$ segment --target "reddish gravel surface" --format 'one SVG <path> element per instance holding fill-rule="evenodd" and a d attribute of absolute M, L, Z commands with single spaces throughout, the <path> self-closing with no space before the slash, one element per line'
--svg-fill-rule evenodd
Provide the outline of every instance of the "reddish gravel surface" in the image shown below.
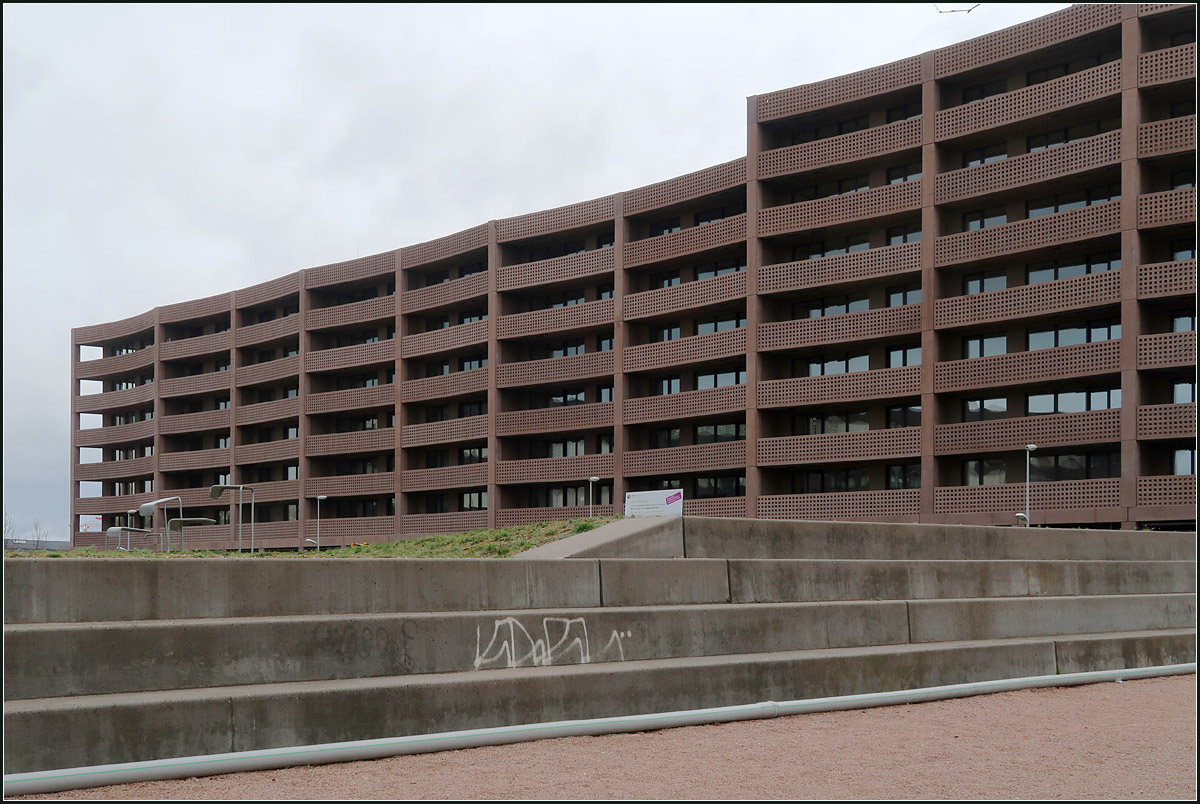
<path fill-rule="evenodd" d="M 35 798 L 106 799 L 399 799 L 790 798 L 815 799 L 892 798 L 980 799 L 1196 799 L 1197 790 L 1195 675 L 1012 692 L 955 700 L 632 734 L 569 738 L 380 760 L 98 788 Z"/>

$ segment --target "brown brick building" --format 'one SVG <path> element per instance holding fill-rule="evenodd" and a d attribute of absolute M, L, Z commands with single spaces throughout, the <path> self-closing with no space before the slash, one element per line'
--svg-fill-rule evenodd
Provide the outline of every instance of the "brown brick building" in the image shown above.
<path fill-rule="evenodd" d="M 1026 444 L 1032 443 L 1032 506 L 1034 523 L 1177 526 L 1195 521 L 1195 6 L 1081 5 L 976 39 L 850 75 L 749 98 L 747 156 L 678 178 L 570 206 L 496 221 L 415 246 L 298 272 L 260 285 L 152 310 L 125 320 L 72 330 L 72 526 L 78 545 L 103 539 L 78 530 L 80 515 L 101 515 L 107 527 L 144 501 L 180 495 L 187 513 L 223 523 L 189 530 L 189 543 L 230 544 L 229 503 L 207 497 L 213 483 L 243 483 L 255 488 L 258 541 L 270 547 L 297 547 L 314 535 L 320 494 L 322 543 L 374 540 L 587 515 L 589 476 L 604 514 L 628 491 L 680 486 L 691 515 L 1013 524 L 1024 507 Z M 103 347 L 103 358 L 81 361 L 81 346 Z M 103 382 L 103 393 L 81 394 L 86 379 Z"/>

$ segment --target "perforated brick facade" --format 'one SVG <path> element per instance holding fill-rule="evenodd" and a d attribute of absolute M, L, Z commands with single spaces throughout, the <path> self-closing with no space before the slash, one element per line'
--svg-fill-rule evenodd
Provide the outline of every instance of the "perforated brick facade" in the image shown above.
<path fill-rule="evenodd" d="M 1029 489 L 1034 523 L 1120 527 L 1190 523 L 1195 521 L 1195 6 L 1086 4 L 949 47 L 855 73 L 749 98 L 746 154 L 686 175 L 572 205 L 480 224 L 461 233 L 72 331 L 71 512 L 76 545 L 102 543 L 103 533 L 79 531 L 79 517 L 99 515 L 103 524 L 147 524 L 126 512 L 149 500 L 179 496 L 187 514 L 222 520 L 187 532 L 189 545 L 236 546 L 236 511 L 207 495 L 212 483 L 254 488 L 258 545 L 301 550 L 320 531 L 322 544 L 373 541 L 588 515 L 619 511 L 624 492 L 678 486 L 689 515 L 1014 525 L 1025 504 L 1025 444 L 1036 444 Z"/>

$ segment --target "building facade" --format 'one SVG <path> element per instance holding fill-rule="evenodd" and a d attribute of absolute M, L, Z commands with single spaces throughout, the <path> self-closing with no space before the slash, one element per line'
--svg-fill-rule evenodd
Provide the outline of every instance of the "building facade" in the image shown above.
<path fill-rule="evenodd" d="M 1012 525 L 1025 506 L 1027 457 L 1033 523 L 1124 527 L 1193 525 L 1196 484 L 1195 7 L 1169 4 L 1080 5 L 996 33 L 854 74 L 749 98 L 747 156 L 660 183 L 557 209 L 489 222 L 449 236 L 72 331 L 71 517 L 77 545 L 103 542 L 102 534 L 80 532 L 80 517 L 100 515 L 103 525 L 145 523 L 126 512 L 149 500 L 179 495 L 187 516 L 210 516 L 220 524 L 188 529 L 189 545 L 237 543 L 229 501 L 208 498 L 212 483 L 252 486 L 259 546 L 301 549 L 320 524 L 322 543 L 364 542 L 572 517 L 616 511 L 626 491 L 681 487 L 689 515 Z M 101 347 L 103 356 L 82 360 L 84 346 Z"/>

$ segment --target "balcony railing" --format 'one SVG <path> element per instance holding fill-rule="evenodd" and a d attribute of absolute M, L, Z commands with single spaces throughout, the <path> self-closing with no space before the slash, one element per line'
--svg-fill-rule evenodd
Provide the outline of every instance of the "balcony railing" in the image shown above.
<path fill-rule="evenodd" d="M 235 342 L 238 347 L 244 347 L 286 338 L 298 335 L 300 327 L 300 317 L 298 313 L 288 316 L 239 328 L 235 332 Z"/>
<path fill-rule="evenodd" d="M 88 446 L 100 446 L 127 443 L 145 440 L 153 438 L 155 434 L 155 422 L 151 419 L 128 424 L 102 427 L 73 431 L 73 442 L 75 446 L 83 447 Z"/>
<path fill-rule="evenodd" d="M 1121 144 L 1121 130 L 1116 130 L 1071 143 L 990 163 L 973 166 L 940 174 L 936 178 L 935 203 L 943 204 L 1025 186 L 1116 163 L 1120 160 Z"/>
<path fill-rule="evenodd" d="M 934 368 L 935 392 L 943 392 L 1012 385 L 1024 385 L 1054 379 L 1062 379 L 1114 372 L 1119 371 L 1120 340 L 1106 341 L 937 363 Z"/>
<path fill-rule="evenodd" d="M 601 429 L 614 426 L 614 402 L 598 403 L 507 412 L 500 413 L 497 417 L 497 436 L 509 436 L 591 429 Z"/>
<path fill-rule="evenodd" d="M 264 383 L 273 382 L 292 377 L 298 377 L 301 367 L 300 356 L 296 354 L 285 357 L 245 366 L 237 368 L 237 387 L 244 387 Z"/>
<path fill-rule="evenodd" d="M 502 316 L 498 323 L 498 334 L 500 338 L 516 338 L 551 333 L 560 333 L 583 328 L 610 325 L 614 322 L 614 299 L 605 299 L 569 306 L 546 309 L 511 315 Z"/>
<path fill-rule="evenodd" d="M 813 405 L 829 402 L 853 401 L 906 396 L 920 394 L 920 366 L 905 367 L 873 370 L 832 375 L 761 381 L 758 385 L 758 406 L 764 408 Z"/>
<path fill-rule="evenodd" d="M 404 314 L 444 307 L 457 303 L 485 296 L 488 292 L 490 274 L 487 270 L 440 284 L 407 291 L 401 297 L 401 309 Z"/>
<path fill-rule="evenodd" d="M 855 432 L 820 434 L 758 439 L 757 444 L 757 465 L 780 465 L 908 458 L 920 455 L 920 426 Z"/>
<path fill-rule="evenodd" d="M 310 352 L 304 354 L 305 372 L 330 371 L 369 365 L 394 363 L 396 356 L 396 343 L 394 338 L 375 342 Z"/>
<path fill-rule="evenodd" d="M 1194 475 L 1149 476 L 1137 478 L 1137 506 L 1184 506 L 1190 508 L 1194 517 L 1197 495 L 1197 479 Z"/>
<path fill-rule="evenodd" d="M 1195 438 L 1197 429 L 1197 403 L 1177 403 L 1173 404 L 1147 405 L 1139 406 L 1137 410 L 1137 439 L 1142 440 L 1174 438 Z"/>
<path fill-rule="evenodd" d="M 210 468 L 229 467 L 232 456 L 232 450 L 228 448 L 198 450 L 166 453 L 162 453 L 159 457 L 159 470 L 164 472 L 173 471 L 183 471 Z"/>
<path fill-rule="evenodd" d="M 1091 102 L 1120 92 L 1121 61 L 1116 61 L 1056 79 L 941 111 L 936 114 L 935 127 L 936 139 L 943 140 L 1045 115 L 1057 111 Z"/>
<path fill-rule="evenodd" d="M 310 456 L 372 452 L 392 452 L 395 448 L 395 429 L 391 427 L 343 433 L 332 433 L 308 436 L 305 443 L 305 454 Z"/>
<path fill-rule="evenodd" d="M 226 331 L 202 336 L 164 342 L 159 346 L 161 360 L 171 360 L 220 353 L 229 351 L 233 340 L 231 331 Z"/>
<path fill-rule="evenodd" d="M 455 419 L 404 426 L 401 433 L 402 447 L 407 448 L 435 444 L 452 443 L 477 439 L 485 439 L 488 435 L 488 415 L 479 415 Z"/>
<path fill-rule="evenodd" d="M 808 288 L 830 286 L 834 284 L 920 272 L 920 242 L 870 249 L 863 251 L 808 260 L 765 266 L 760 271 L 758 282 L 759 292 L 763 294 L 784 292 Z"/>
<path fill-rule="evenodd" d="M 627 191 L 623 195 L 624 215 L 629 216 L 707 196 L 746 184 L 746 157 L 740 158 L 719 164 L 653 184 Z"/>
<path fill-rule="evenodd" d="M 673 313 L 746 297 L 746 271 L 733 273 L 679 285 L 632 294 L 625 297 L 623 303 L 624 320 L 630 320 Z"/>
<path fill-rule="evenodd" d="M 488 320 L 480 320 L 443 329 L 405 336 L 402 341 L 402 356 L 406 358 L 454 350 L 484 342 L 488 339 Z"/>
<path fill-rule="evenodd" d="M 98 412 L 122 409 L 152 400 L 155 396 L 155 383 L 147 383 L 139 387 L 73 397 L 73 405 L 75 412 Z"/>
<path fill-rule="evenodd" d="M 746 327 L 739 328 L 656 343 L 627 347 L 624 352 L 624 368 L 626 372 L 649 371 L 671 366 L 719 359 L 744 354 L 746 350 Z"/>
<path fill-rule="evenodd" d="M 1197 192 L 1195 187 L 1141 195 L 1138 199 L 1138 228 L 1149 228 L 1195 222 L 1196 216 Z"/>
<path fill-rule="evenodd" d="M 322 544 L 345 544 L 353 542 L 377 543 L 394 540 L 396 535 L 396 518 L 392 516 L 374 516 L 368 517 L 321 518 L 320 526 L 320 536 Z M 315 541 L 317 534 L 316 521 L 310 519 L 305 522 L 304 536 Z"/>
<path fill-rule="evenodd" d="M 935 245 L 935 265 L 941 266 L 1032 250 L 1114 233 L 1120 229 L 1120 201 L 1112 201 L 1077 209 L 973 231 L 960 233 L 937 238 Z"/>
<path fill-rule="evenodd" d="M 595 377 L 612 375 L 614 366 L 613 351 L 605 351 L 499 365 L 498 376 L 498 386 L 502 388 L 531 386 L 573 381 Z"/>
<path fill-rule="evenodd" d="M 1034 511 L 1050 511 L 1114 508 L 1119 506 L 1119 478 L 1030 483 L 1030 508 Z M 1014 512 L 1024 510 L 1026 483 L 1007 483 L 998 485 L 939 487 L 934 489 L 934 511 L 939 514 L 964 514 L 982 512 Z"/>
<path fill-rule="evenodd" d="M 1196 78 L 1196 47 L 1195 42 L 1183 45 L 1141 54 L 1138 63 L 1138 87 L 1149 86 L 1186 80 Z"/>
<path fill-rule="evenodd" d="M 1005 450 L 1022 450 L 1026 444 L 1035 443 L 1039 448 L 1114 442 L 1121 441 L 1119 408 L 1072 413 L 1023 417 L 978 422 L 935 425 L 934 453 L 938 455 L 961 453 L 981 453 Z"/>
<path fill-rule="evenodd" d="M 73 365 L 75 379 L 99 379 L 118 376 L 134 372 L 140 369 L 153 366 L 156 360 L 157 349 L 152 346 L 135 352 L 76 362 Z"/>
<path fill-rule="evenodd" d="M 515 525 L 578 519 L 590 517 L 608 517 L 617 514 L 617 506 L 610 504 L 597 504 L 593 506 L 575 506 L 503 509 L 496 512 L 496 525 L 501 528 Z"/>
<path fill-rule="evenodd" d="M 770 236 L 878 217 L 921 207 L 922 180 L 919 179 L 815 200 L 762 209 L 758 214 L 758 236 Z"/>
<path fill-rule="evenodd" d="M 721 498 L 711 498 L 684 500 L 684 516 L 745 518 L 747 509 L 745 497 L 725 497 Z"/>
<path fill-rule="evenodd" d="M 402 382 L 400 386 L 401 398 L 403 402 L 413 402 L 431 399 L 443 399 L 487 390 L 488 382 L 488 368 L 482 367 L 475 369 Z"/>
<path fill-rule="evenodd" d="M 161 396 L 165 398 L 170 397 L 205 393 L 231 389 L 231 371 L 216 371 L 210 373 L 165 379 L 161 381 Z"/>
<path fill-rule="evenodd" d="M 417 470 L 407 470 L 402 473 L 402 487 L 405 492 L 439 489 L 485 486 L 488 482 L 488 464 L 478 463 Z"/>
<path fill-rule="evenodd" d="M 852 73 L 772 92 L 757 96 L 755 107 L 758 122 L 790 117 L 810 111 L 839 105 L 858 99 L 892 92 L 921 82 L 921 56 L 915 56 Z"/>
<path fill-rule="evenodd" d="M 725 413 L 744 411 L 746 406 L 746 389 L 743 384 L 718 388 L 690 391 L 667 395 L 625 399 L 623 420 L 625 424 L 675 419 L 691 419 Z"/>
<path fill-rule="evenodd" d="M 222 409 L 175 415 L 162 416 L 160 426 L 160 433 L 167 434 L 202 432 L 212 430 L 229 429 L 232 419 L 232 411 L 227 408 Z M 150 421 L 144 424 L 152 424 Z"/>
<path fill-rule="evenodd" d="M 81 481 L 102 480 L 149 475 L 155 472 L 154 457 L 143 457 L 134 459 L 115 461 L 108 461 L 86 464 L 80 464 L 76 466 L 75 479 Z"/>
<path fill-rule="evenodd" d="M 1195 259 L 1175 261 L 1138 266 L 1137 297 L 1141 299 L 1162 298 L 1176 296 L 1194 295 L 1196 291 L 1197 264 Z"/>
<path fill-rule="evenodd" d="M 604 248 L 539 261 L 508 266 L 499 269 L 499 291 L 506 291 L 529 287 L 537 287 L 609 273 L 614 270 L 614 248 Z"/>
<path fill-rule="evenodd" d="M 488 510 L 479 510 L 434 514 L 406 514 L 401 520 L 401 533 L 407 536 L 422 535 L 450 534 L 486 528 L 488 521 Z"/>
<path fill-rule="evenodd" d="M 240 426 L 293 418 L 298 418 L 300 410 L 300 401 L 298 397 L 291 397 L 267 402 L 238 406 L 235 410 L 235 423 Z"/>
<path fill-rule="evenodd" d="M 316 330 L 334 327 L 394 320 L 396 313 L 396 295 L 388 295 L 351 303 L 307 310 L 305 315 L 306 329 Z"/>
<path fill-rule="evenodd" d="M 576 481 L 585 482 L 591 477 L 611 478 L 613 474 L 613 456 L 612 453 L 549 458 L 503 461 L 497 465 L 497 482 L 503 484 L 513 484 L 564 481 Z"/>
<path fill-rule="evenodd" d="M 1143 335 L 1137 338 L 1137 369 L 1151 369 L 1196 366 L 1196 331 Z"/>
<path fill-rule="evenodd" d="M 1138 158 L 1145 158 L 1196 150 L 1196 115 L 1192 114 L 1187 116 L 1145 123 L 1138 125 Z"/>
<path fill-rule="evenodd" d="M 745 441 L 726 442 L 624 452 L 621 470 L 625 476 L 666 475 L 744 467 L 747 459 L 747 446 Z"/>
<path fill-rule="evenodd" d="M 305 413 L 309 415 L 371 408 L 384 408 L 395 405 L 395 384 L 389 383 L 375 386 L 309 394 L 305 397 Z"/>
<path fill-rule="evenodd" d="M 834 521 L 878 520 L 896 522 L 908 522 L 917 521 L 919 514 L 919 489 L 820 493 L 812 494 L 766 495 L 759 497 L 757 505 L 758 517 L 766 519 L 813 520 Z"/>
<path fill-rule="evenodd" d="M 1109 271 L 1103 273 L 1079 276 L 1042 283 L 942 299 L 935 301 L 935 327 L 940 328 L 973 325 L 1028 317 L 1117 303 L 1120 299 L 1120 271 Z"/>
<path fill-rule="evenodd" d="M 390 472 L 309 478 L 304 483 L 305 496 L 310 498 L 320 495 L 335 497 L 365 495 L 391 495 L 395 493 L 395 472 Z"/>
<path fill-rule="evenodd" d="M 236 449 L 236 463 L 240 465 L 286 460 L 293 460 L 299 457 L 299 439 L 292 438 L 260 443 L 239 445 Z"/>
<path fill-rule="evenodd" d="M 762 324 L 759 328 L 759 348 L 764 351 L 809 347 L 851 341 L 866 341 L 915 333 L 921 331 L 921 304 L 909 305 L 828 316 Z"/>
<path fill-rule="evenodd" d="M 86 345 L 98 344 L 131 337 L 135 335 L 144 334 L 153 337 L 156 320 L 156 310 L 151 310 L 141 314 L 117 321 L 82 327 L 72 331 L 73 344 Z"/>
<path fill-rule="evenodd" d="M 746 236 L 747 216 L 743 214 L 675 232 L 626 243 L 624 247 L 624 263 L 627 268 L 691 254 L 744 241 Z"/>
<path fill-rule="evenodd" d="M 787 147 L 761 152 L 758 157 L 759 179 L 769 179 L 838 164 L 866 159 L 902 150 L 920 148 L 922 119 L 918 117 L 860 131 Z"/>

